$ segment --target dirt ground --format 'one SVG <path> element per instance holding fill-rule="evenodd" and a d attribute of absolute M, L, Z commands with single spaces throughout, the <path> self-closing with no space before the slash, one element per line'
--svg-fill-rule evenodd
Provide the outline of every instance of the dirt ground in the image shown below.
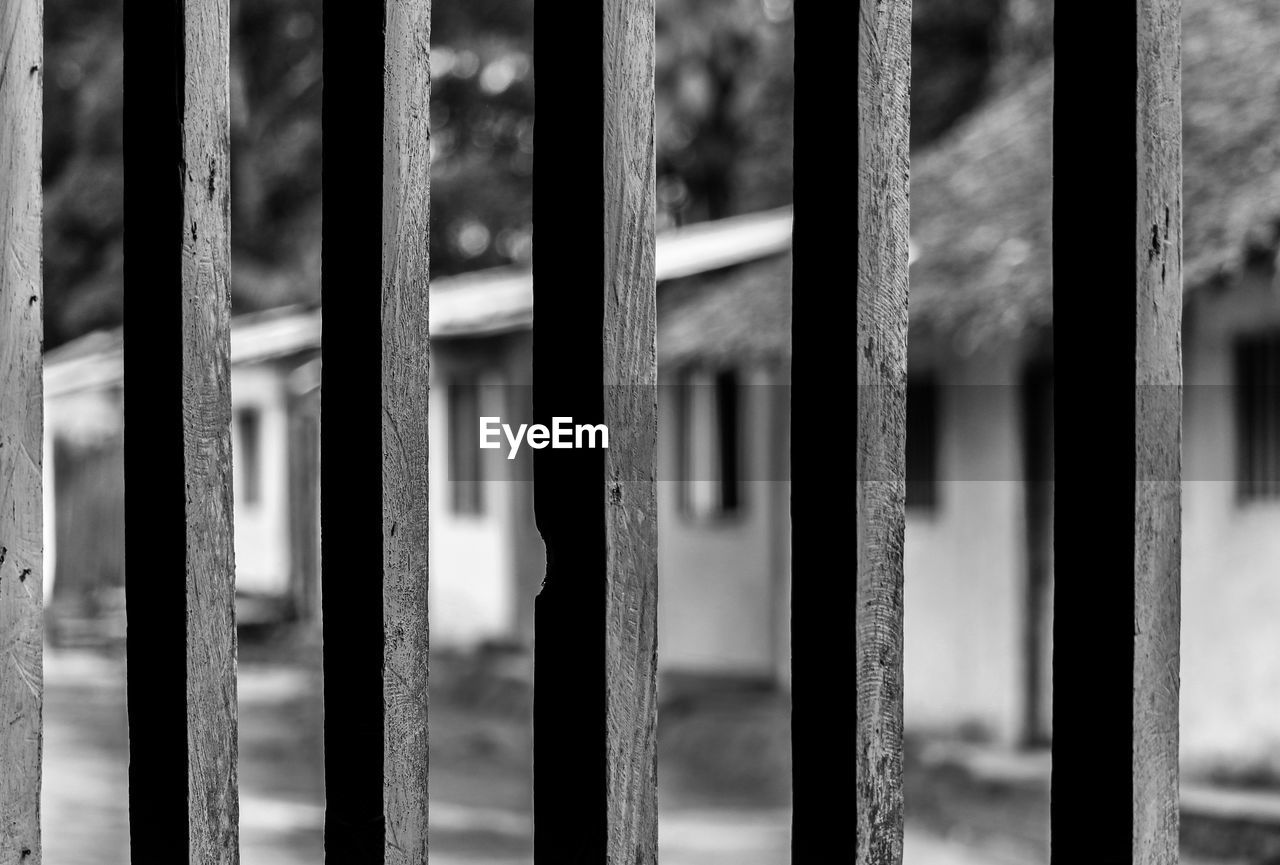
<path fill-rule="evenodd" d="M 512 675 L 493 674 L 493 662 L 482 676 L 470 660 L 442 657 L 433 661 L 432 724 L 432 860 L 440 865 L 508 865 L 532 861 L 530 738 L 528 692 L 517 680 L 523 665 L 517 663 Z M 45 648 L 45 776 L 43 796 L 44 860 L 49 865 L 127 865 L 129 854 L 127 814 L 127 739 L 123 660 L 120 651 Z M 308 659 L 293 646 L 281 653 L 250 645 L 243 647 L 239 673 L 241 836 L 243 865 L 316 865 L 322 861 L 323 779 L 318 652 Z M 783 806 L 786 793 L 763 785 L 736 789 L 759 779 L 758 769 L 738 775 L 728 771 L 730 794 L 721 798 L 711 783 L 679 783 L 663 791 L 679 808 L 664 809 L 661 820 L 663 862 L 674 865 L 771 865 L 787 861 L 789 814 Z M 677 728 L 679 747 L 704 740 L 713 726 L 701 715 Z M 765 724 L 743 734 L 748 747 Z M 673 780 L 695 771 L 673 773 Z"/>
<path fill-rule="evenodd" d="M 778 695 L 723 693 L 691 696 L 666 702 L 660 722 L 660 850 L 662 865 L 785 865 L 790 859 L 786 708 Z M 532 858 L 528 661 L 518 656 L 477 659 L 438 655 L 434 660 L 431 714 L 432 860 L 438 865 L 528 865 Z M 311 645 L 260 645 L 247 641 L 242 647 L 239 682 L 242 863 L 246 865 L 317 865 L 322 862 L 323 782 L 318 651 Z M 127 804 L 127 738 L 121 651 L 46 649 L 44 860 L 49 865 L 125 865 L 128 861 Z M 1047 800 L 1035 795 L 980 795 L 945 774 L 925 772 L 912 760 L 908 770 L 909 813 L 905 865 L 1039 865 L 1046 862 Z"/>

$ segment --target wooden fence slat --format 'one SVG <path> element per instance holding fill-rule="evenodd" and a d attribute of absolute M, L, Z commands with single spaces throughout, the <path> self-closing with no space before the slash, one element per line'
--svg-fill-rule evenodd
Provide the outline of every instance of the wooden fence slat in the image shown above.
<path fill-rule="evenodd" d="M 382 473 L 383 483 L 382 530 L 384 565 L 384 806 L 386 815 L 385 862 L 389 865 L 426 865 L 428 846 L 428 564 L 429 226 L 430 148 L 429 114 L 430 94 L 429 56 L 431 0 L 392 0 L 386 4 L 382 278 Z"/>
<path fill-rule="evenodd" d="M 1138 391 L 1136 422 L 1135 595 L 1134 624 L 1133 755 L 1134 862 L 1145 865 L 1177 862 L 1179 846 L 1179 739 L 1181 560 L 1181 463 L 1182 187 L 1181 0 L 1140 0 L 1138 36 L 1138 182 L 1136 236 L 1144 251 L 1135 268 L 1138 311 L 1135 379 Z"/>
<path fill-rule="evenodd" d="M 1054 737 L 1051 819 L 1053 863 L 1176 863 L 1178 842 L 1178 728 L 1180 592 L 1181 198 L 1180 0 L 1135 0 L 1130 12 L 1100 28 L 1097 17 L 1078 5 L 1058 4 L 1055 15 L 1054 248 L 1056 483 L 1055 520 Z"/>
<path fill-rule="evenodd" d="M 909 203 L 910 3 L 898 2 L 863 3 L 859 40 L 858 87 L 858 197 L 857 372 L 859 392 L 857 414 L 857 644 L 857 861 L 868 865 L 901 861 L 903 821 L 902 760 L 903 688 L 903 550 L 905 527 L 905 449 Z"/>
<path fill-rule="evenodd" d="M 190 772 L 188 813 L 191 826 L 191 863 L 238 863 L 238 837 L 236 648 L 232 480 L 230 350 L 230 207 L 229 0 L 185 0 L 185 88 L 183 128 L 183 165 L 187 166 L 183 244 L 183 379 L 182 400 L 187 501 L 187 723 Z"/>
<path fill-rule="evenodd" d="M 905 527 L 905 426 L 907 326 L 910 36 L 911 8 L 909 0 L 863 1 L 857 6 L 796 4 L 796 116 L 792 395 L 792 627 L 793 863 L 855 862 L 861 865 L 902 862 L 903 543 Z M 830 450 L 805 437 L 832 427 L 831 381 L 856 368 L 856 491 L 852 533 L 847 510 L 835 506 Z M 833 133 L 832 83 L 846 78 L 851 64 L 857 68 L 856 183 L 841 187 L 853 149 L 847 137 Z M 832 194 L 857 199 L 856 227 L 832 217 Z M 854 293 L 832 275 L 847 272 L 851 244 L 857 248 L 857 285 Z M 850 559 L 849 540 L 855 540 L 853 576 L 831 566 Z M 856 64 L 847 57 L 848 34 L 857 27 Z M 850 355 L 848 328 L 856 318 L 856 347 Z"/>
<path fill-rule="evenodd" d="M 125 175 L 126 179 L 125 404 L 126 573 L 131 842 L 134 862 L 153 861 L 161 849 L 167 859 L 204 863 L 238 863 L 236 652 L 230 437 L 229 24 L 228 0 L 188 0 L 162 4 L 125 4 Z"/>
<path fill-rule="evenodd" d="M 655 0 L 604 0 L 603 83 L 604 87 L 603 170 L 604 316 L 599 332 L 603 343 L 604 420 L 612 436 L 604 457 L 604 488 L 595 493 L 605 512 L 607 598 L 605 616 L 608 843 L 608 862 L 657 863 L 657 605 L 658 573 L 656 484 L 657 402 L 655 235 Z"/>
<path fill-rule="evenodd" d="M 43 683 L 42 449 L 43 433 L 41 359 L 43 292 L 41 273 L 41 167 L 43 51 L 43 2 L 5 3 L 0 9 L 0 167 L 0 662 L 0 717 L 5 719 L 0 728 L 0 863 L 41 863 L 40 811 Z"/>
<path fill-rule="evenodd" d="M 325 311 L 321 412 L 321 554 L 325 688 L 326 862 L 421 863 L 427 862 L 428 430 L 429 73 L 430 5 L 428 0 L 395 0 L 373 5 L 331 0 L 325 3 L 323 292 Z"/>
<path fill-rule="evenodd" d="M 575 423 L 607 423 L 609 450 L 540 450 L 535 452 L 535 511 L 547 552 L 547 577 L 536 601 L 534 745 L 535 861 L 546 865 L 580 862 L 654 863 L 657 855 L 656 724 L 656 288 L 654 273 L 654 3 L 607 0 L 598 18 L 563 4 L 537 4 L 534 28 L 543 40 L 537 63 L 539 98 L 538 157 L 535 162 L 534 421 L 550 426 L 555 416 L 572 417 Z M 599 80 L 582 57 L 601 57 Z M 572 33 L 572 51 L 554 44 Z"/>

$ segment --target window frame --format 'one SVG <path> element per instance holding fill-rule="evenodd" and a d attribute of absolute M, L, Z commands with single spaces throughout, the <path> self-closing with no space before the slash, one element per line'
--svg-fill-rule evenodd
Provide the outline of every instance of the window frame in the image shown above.
<path fill-rule="evenodd" d="M 446 455 L 449 486 L 449 511 L 452 516 L 460 518 L 484 518 L 488 513 L 486 497 L 484 493 L 484 462 L 479 443 L 479 419 L 481 412 L 481 386 L 476 376 L 459 376 L 454 378 L 446 388 L 445 412 L 446 416 Z M 463 465 L 464 457 L 470 466 Z"/>
<path fill-rule="evenodd" d="M 1239 506 L 1280 504 L 1280 399 L 1280 326 L 1267 329 L 1236 334 L 1231 344 L 1233 385 L 1234 449 L 1234 499 Z"/>
<path fill-rule="evenodd" d="M 686 366 L 678 372 L 675 406 L 677 463 L 678 512 L 685 521 L 702 524 L 733 523 L 745 518 L 749 506 L 744 479 L 744 463 L 746 456 L 746 404 L 742 370 L 736 364 Z"/>

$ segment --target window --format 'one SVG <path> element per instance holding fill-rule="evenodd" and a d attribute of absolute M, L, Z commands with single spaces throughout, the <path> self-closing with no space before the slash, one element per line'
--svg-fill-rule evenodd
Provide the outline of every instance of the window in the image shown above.
<path fill-rule="evenodd" d="M 1236 447 L 1236 477 L 1237 497 L 1242 501 L 1280 499 L 1280 331 L 1240 338 L 1235 347 L 1235 396 L 1237 424 Z"/>
<path fill-rule="evenodd" d="M 465 515 L 480 515 L 483 511 L 481 452 L 479 446 L 479 423 L 480 411 L 479 386 L 473 381 L 459 381 L 448 387 L 448 404 L 447 408 L 450 499 L 452 512 Z"/>
<path fill-rule="evenodd" d="M 258 505 L 261 499 L 261 411 L 256 407 L 247 407 L 236 410 L 235 419 L 238 442 L 232 458 L 240 465 L 239 480 L 242 502 L 247 505 Z"/>
<path fill-rule="evenodd" d="M 701 517 L 729 516 L 740 511 L 743 505 L 741 476 L 742 442 L 741 390 L 737 370 L 725 369 L 720 371 L 690 370 L 681 375 L 677 396 L 680 508 L 686 516 Z"/>
<path fill-rule="evenodd" d="M 907 388 L 906 439 L 906 507 L 914 509 L 931 510 L 936 508 L 938 501 L 937 464 L 938 437 L 937 420 L 938 386 L 932 377 L 909 380 Z"/>

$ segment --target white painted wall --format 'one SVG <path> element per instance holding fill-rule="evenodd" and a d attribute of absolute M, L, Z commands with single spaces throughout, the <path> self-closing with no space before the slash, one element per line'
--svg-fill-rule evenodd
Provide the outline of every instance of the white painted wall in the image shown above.
<path fill-rule="evenodd" d="M 1280 502 L 1239 502 L 1235 488 L 1236 409 L 1231 391 L 1233 340 L 1242 332 L 1280 327 L 1280 297 L 1265 279 L 1255 276 L 1221 293 L 1194 298 L 1188 308 L 1184 350 L 1183 515 L 1181 745 L 1184 770 L 1193 775 L 1207 771 L 1280 773 L 1280 516 Z M 906 723 L 909 731 L 953 734 L 972 727 L 1007 743 L 1017 742 L 1024 687 L 1021 636 L 1026 571 L 1021 484 L 957 479 L 942 485 L 940 509 L 932 515 L 909 511 L 906 540 Z M 942 416 L 942 470 L 970 478 L 1015 471 L 1021 459 L 1019 403 L 1012 388 L 1006 400 L 994 395 L 986 405 L 945 389 Z M 940 362 L 944 385 L 1016 381 L 1013 349 L 977 357 Z"/>
<path fill-rule="evenodd" d="M 43 596 L 46 607 L 52 600 L 57 572 L 55 478 L 57 470 L 55 444 L 59 442 L 76 447 L 83 447 L 120 436 L 123 430 L 123 405 L 120 388 L 114 387 L 76 391 L 56 396 L 45 391 L 43 405 L 42 509 L 44 522 Z"/>
<path fill-rule="evenodd" d="M 1191 322 L 1184 348 L 1184 378 L 1188 385 L 1184 405 L 1182 698 L 1181 737 L 1184 769 L 1194 772 L 1209 768 L 1232 771 L 1265 769 L 1280 773 L 1280 564 L 1280 502 L 1238 502 L 1235 493 L 1236 421 L 1230 391 L 1221 386 L 1232 383 L 1232 340 L 1237 333 L 1280 326 L 1280 300 L 1267 282 L 1254 277 L 1220 295 L 1197 297 L 1186 313 Z"/>
<path fill-rule="evenodd" d="M 514 551 L 515 538 L 511 517 L 512 484 L 506 480 L 505 451 L 481 451 L 487 475 L 481 490 L 483 506 L 480 514 L 455 513 L 451 508 L 448 469 L 449 432 L 447 390 L 452 366 L 448 361 L 448 348 L 433 346 L 439 361 L 432 364 L 432 389 L 430 399 L 430 426 L 431 446 L 429 461 L 431 502 L 429 603 L 433 644 L 469 646 L 490 639 L 508 639 L 515 633 L 516 620 Z M 504 404 L 503 376 L 495 369 L 478 377 L 482 414 L 510 417 Z"/>
<path fill-rule="evenodd" d="M 1021 637 L 1026 561 L 1023 530 L 1022 450 L 1017 351 L 1012 348 L 965 357 L 940 357 L 934 361 L 939 389 L 939 499 L 933 512 L 908 509 L 905 548 L 905 723 L 912 732 L 967 732 L 1011 743 L 1020 735 L 1023 664 Z"/>
<path fill-rule="evenodd" d="M 785 482 L 779 481 L 775 462 L 780 445 L 775 420 L 785 394 L 772 385 L 779 381 L 778 371 L 754 366 L 740 372 L 745 428 L 740 445 L 743 449 L 743 502 L 740 512 L 732 516 L 700 518 L 680 513 L 676 463 L 677 446 L 673 387 L 660 388 L 658 515 L 659 525 L 659 660 L 662 670 L 768 677 L 778 673 L 779 657 L 789 657 L 788 638 L 777 622 L 778 603 L 785 602 L 790 557 L 779 556 L 777 503 Z M 674 379 L 664 370 L 663 385 L 674 384 Z"/>
<path fill-rule="evenodd" d="M 289 590 L 290 567 L 286 391 L 281 371 L 272 364 L 234 366 L 231 378 L 233 417 L 231 426 L 232 438 L 234 522 L 237 591 L 241 593 L 284 596 Z M 259 411 L 259 499 L 255 502 L 246 501 L 244 447 L 239 424 L 235 420 L 236 413 L 248 408 Z"/>

